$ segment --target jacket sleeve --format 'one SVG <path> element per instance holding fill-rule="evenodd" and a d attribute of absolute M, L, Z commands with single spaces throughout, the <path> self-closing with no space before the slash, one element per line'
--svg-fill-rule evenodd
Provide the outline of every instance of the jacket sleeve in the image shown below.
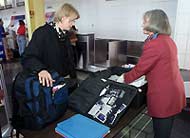
<path fill-rule="evenodd" d="M 44 53 L 43 43 L 44 37 L 43 33 L 40 33 L 40 29 L 37 29 L 33 34 L 31 41 L 29 43 L 28 47 L 26 48 L 22 58 L 22 62 L 23 68 L 28 70 L 33 73 L 37 73 L 43 69 L 44 69 L 48 68 L 42 63 L 42 57 Z"/>
<path fill-rule="evenodd" d="M 143 52 L 136 66 L 129 72 L 124 74 L 124 77 L 125 83 L 130 83 L 137 79 L 143 75 L 146 75 L 156 64 L 159 59 L 159 55 L 160 55 L 156 45 L 148 43 L 144 45 Z"/>

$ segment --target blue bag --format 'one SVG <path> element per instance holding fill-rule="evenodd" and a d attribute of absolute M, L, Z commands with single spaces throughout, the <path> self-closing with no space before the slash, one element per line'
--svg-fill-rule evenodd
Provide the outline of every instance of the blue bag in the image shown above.
<path fill-rule="evenodd" d="M 61 116 L 63 115 L 66 110 L 68 101 L 68 89 L 64 81 L 64 78 L 59 76 L 58 72 L 54 72 L 50 74 L 55 81 L 53 84 L 53 87 L 48 87 L 42 86 L 39 82 L 38 78 L 35 76 L 31 76 L 24 79 L 24 91 L 21 88 L 22 83 L 17 82 L 21 79 L 23 79 L 21 76 L 23 75 L 22 73 L 17 77 L 15 86 L 14 91 L 13 99 L 17 102 L 16 110 L 14 109 L 12 114 L 16 116 L 14 117 L 13 115 L 13 119 L 12 121 L 13 127 L 20 128 L 34 129 L 39 129 L 45 126 L 49 123 L 57 119 Z M 15 101 L 14 103 L 13 101 L 13 109 L 14 107 Z M 19 124 L 18 122 L 19 120 L 20 122 Z"/>

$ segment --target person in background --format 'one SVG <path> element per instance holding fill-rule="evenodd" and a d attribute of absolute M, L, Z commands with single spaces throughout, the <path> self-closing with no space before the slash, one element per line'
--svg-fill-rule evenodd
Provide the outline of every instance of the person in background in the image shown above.
<path fill-rule="evenodd" d="M 16 33 L 17 29 L 15 25 L 11 22 L 8 26 L 7 28 L 9 35 L 7 37 L 9 38 L 8 41 L 9 48 L 13 49 L 17 49 L 16 42 L 17 44 L 16 39 Z"/>
<path fill-rule="evenodd" d="M 168 18 L 166 14 L 163 10 L 156 9 L 152 10 L 146 12 L 143 17 L 143 26 L 142 24 L 144 34 L 149 35 L 145 42 L 142 55 L 139 60 L 137 64 L 131 71 L 124 74 L 124 79 L 126 83 L 130 83 L 138 78 L 143 75 L 147 75 L 146 76 L 148 82 L 147 103 L 148 114 L 152 117 L 153 121 L 153 125 L 154 135 L 155 138 L 169 138 L 171 133 L 174 117 L 185 107 L 186 103 L 183 80 L 181 76 L 178 64 L 177 53 L 177 48 L 175 42 L 170 38 L 171 33 L 171 29 Z"/>
<path fill-rule="evenodd" d="M 3 25 L 4 23 L 2 19 L 0 19 L 0 35 L 2 38 L 6 37 L 7 33 L 6 33 L 4 28 Z"/>
<path fill-rule="evenodd" d="M 25 24 L 23 20 L 19 20 L 19 26 L 17 30 L 17 43 L 19 48 L 19 52 L 20 56 L 22 55 L 25 49 L 27 43 L 26 36 L 26 29 Z"/>
<path fill-rule="evenodd" d="M 22 62 L 24 69 L 38 75 L 39 79 L 39 82 L 44 86 L 51 87 L 54 81 L 50 73 L 50 69 L 60 73 L 58 74 L 64 77 L 69 77 L 72 79 L 76 79 L 76 73 L 74 63 L 73 51 L 68 33 L 68 32 L 74 24 L 77 19 L 79 18 L 79 14 L 78 12 L 71 4 L 65 3 L 56 11 L 53 22 L 47 23 L 44 25 L 35 30 L 32 36 L 32 38 L 30 42 L 23 55 Z"/>
<path fill-rule="evenodd" d="M 73 25 L 70 30 L 69 33 L 70 31 L 70 41 L 73 48 L 74 59 L 75 67 L 77 67 L 78 62 L 78 58 L 77 47 L 76 42 L 78 41 L 77 34 L 78 30 L 75 25 Z"/>
<path fill-rule="evenodd" d="M 16 27 L 16 26 L 13 22 L 15 21 L 11 21 L 7 28 L 7 32 L 8 30 L 9 35 L 7 35 L 7 42 L 9 47 L 9 51 L 12 58 L 18 58 L 20 57 L 19 50 L 17 42 L 17 37 L 16 32 L 18 27 Z"/>
<path fill-rule="evenodd" d="M 5 30 L 3 26 L 4 23 L 2 19 L 0 19 L 0 60 L 4 60 L 8 59 L 7 55 L 7 51 L 6 50 L 7 46 L 6 35 L 9 33 L 5 32 Z"/>

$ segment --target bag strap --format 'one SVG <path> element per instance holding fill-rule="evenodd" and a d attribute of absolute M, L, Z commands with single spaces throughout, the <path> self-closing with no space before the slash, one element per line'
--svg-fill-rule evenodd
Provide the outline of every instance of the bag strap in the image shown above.
<path fill-rule="evenodd" d="M 30 83 L 30 90 L 32 98 L 33 103 L 32 101 L 31 104 L 32 102 L 32 110 L 34 111 L 33 114 L 35 116 L 40 116 L 40 117 L 45 119 L 48 118 L 49 118 L 49 116 L 47 112 L 46 105 L 46 103 L 44 91 L 41 85 L 39 83 L 39 95 L 36 97 L 34 93 L 33 87 L 34 83 L 34 81 L 38 81 L 36 80 L 32 80 Z M 39 111 L 37 111 L 37 109 L 35 105 L 37 100 L 38 102 L 39 100 L 39 104 L 40 108 L 39 106 Z"/>

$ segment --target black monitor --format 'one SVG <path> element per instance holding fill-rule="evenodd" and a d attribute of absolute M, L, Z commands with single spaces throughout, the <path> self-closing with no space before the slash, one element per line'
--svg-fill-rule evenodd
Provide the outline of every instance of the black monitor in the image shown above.
<path fill-rule="evenodd" d="M 145 42 L 139 41 L 127 41 L 127 64 L 137 64 L 139 57 L 141 56 L 144 43 Z"/>

